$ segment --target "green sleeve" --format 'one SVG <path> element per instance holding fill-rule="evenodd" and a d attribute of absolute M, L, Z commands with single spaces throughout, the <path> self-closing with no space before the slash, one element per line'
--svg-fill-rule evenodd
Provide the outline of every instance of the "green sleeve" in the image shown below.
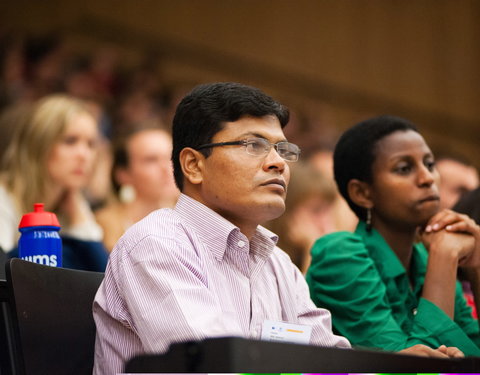
<path fill-rule="evenodd" d="M 399 323 L 395 319 L 389 304 L 386 292 L 386 287 L 360 236 L 347 232 L 339 232 L 322 237 L 315 244 L 312 250 L 312 262 L 306 276 L 312 298 L 317 306 L 331 310 L 334 329 L 340 334 L 348 338 L 354 346 L 373 348 L 396 351 L 418 344 L 424 344 L 434 348 L 443 344 L 431 329 L 424 321 L 449 320 L 452 327 L 456 327 L 456 332 L 461 332 L 465 338 L 469 351 L 478 350 L 458 326 L 433 304 L 420 301 L 410 332 L 404 332 Z"/>
<path fill-rule="evenodd" d="M 439 308 L 431 302 L 421 297 L 415 317 L 415 323 L 410 334 L 413 337 L 425 340 L 424 343 L 432 347 L 437 347 L 441 344 L 448 346 L 454 346 L 463 351 L 465 355 L 469 355 L 480 356 L 480 349 L 471 339 L 463 329 Z"/>

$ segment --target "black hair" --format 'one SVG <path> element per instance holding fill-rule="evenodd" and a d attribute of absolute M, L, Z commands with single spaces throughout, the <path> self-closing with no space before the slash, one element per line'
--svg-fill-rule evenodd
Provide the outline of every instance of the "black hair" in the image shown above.
<path fill-rule="evenodd" d="M 210 143 L 215 134 L 222 130 L 226 122 L 234 122 L 246 116 L 261 117 L 268 115 L 273 115 L 277 117 L 282 128 L 287 125 L 289 118 L 289 110 L 284 106 L 258 89 L 253 87 L 231 82 L 224 82 L 199 85 L 183 98 L 176 109 L 172 127 L 173 145 L 172 158 L 176 185 L 182 192 L 184 178 L 179 159 L 180 153 L 184 148 L 189 147 L 195 149 L 201 145 Z M 207 158 L 210 154 L 211 149 L 206 149 L 201 151 Z"/>
<path fill-rule="evenodd" d="M 112 147 L 113 161 L 110 173 L 110 177 L 112 185 L 113 190 L 117 196 L 120 192 L 121 184 L 117 181 L 116 174 L 117 169 L 124 169 L 128 168 L 129 162 L 129 156 L 127 150 L 127 144 L 130 138 L 129 136 L 120 136 L 115 139 L 112 143 Z"/>
<path fill-rule="evenodd" d="M 372 166 L 376 157 L 375 146 L 383 138 L 397 131 L 406 131 L 410 130 L 418 132 L 414 124 L 402 118 L 386 115 L 377 117 L 373 118 L 358 123 L 343 133 L 335 147 L 334 154 L 334 175 L 339 191 L 358 218 L 362 220 L 366 220 L 366 209 L 355 204 L 350 198 L 348 192 L 348 184 L 350 180 L 355 179 L 370 183 L 372 182 Z"/>

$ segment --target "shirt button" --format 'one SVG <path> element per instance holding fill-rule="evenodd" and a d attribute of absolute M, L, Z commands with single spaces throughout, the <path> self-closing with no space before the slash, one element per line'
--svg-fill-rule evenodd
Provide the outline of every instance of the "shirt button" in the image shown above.
<path fill-rule="evenodd" d="M 413 311 L 413 315 L 416 315 L 417 313 L 417 308 L 414 308 Z"/>
<path fill-rule="evenodd" d="M 243 240 L 239 240 L 241 241 L 238 241 L 237 245 L 239 246 L 237 247 L 243 248 L 245 246 L 245 242 Z"/>

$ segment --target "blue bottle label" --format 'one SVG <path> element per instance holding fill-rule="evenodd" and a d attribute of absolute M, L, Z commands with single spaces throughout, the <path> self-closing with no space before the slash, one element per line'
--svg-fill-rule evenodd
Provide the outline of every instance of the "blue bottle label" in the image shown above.
<path fill-rule="evenodd" d="M 56 227 L 30 227 L 20 229 L 22 234 L 19 240 L 19 258 L 32 262 L 49 266 L 60 267 L 62 266 L 62 246 L 61 239 L 58 232 L 60 228 Z"/>
<path fill-rule="evenodd" d="M 51 266 L 56 267 L 61 267 L 61 264 L 58 264 L 58 259 L 57 255 L 53 254 L 49 256 L 47 255 L 31 255 L 20 257 L 21 259 L 35 263 Z"/>

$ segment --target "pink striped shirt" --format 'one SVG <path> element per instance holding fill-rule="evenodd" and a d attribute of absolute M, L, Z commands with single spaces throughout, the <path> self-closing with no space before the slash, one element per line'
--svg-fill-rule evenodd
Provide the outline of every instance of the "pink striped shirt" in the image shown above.
<path fill-rule="evenodd" d="M 163 209 L 154 212 L 130 228 L 117 244 L 110 256 L 104 279 L 95 298 L 93 311 L 97 329 L 94 375 L 107 375 L 122 372 L 125 362 L 133 356 L 142 353 L 161 353 L 167 351 L 170 343 L 222 336 L 237 336 L 259 339 L 265 319 L 313 326 L 311 344 L 326 346 L 351 347 L 347 340 L 332 333 L 330 312 L 317 308 L 310 299 L 308 288 L 303 276 L 285 253 L 275 246 L 278 237 L 260 225 L 250 241 L 232 224 L 205 206 L 185 195 L 181 195 L 175 209 Z"/>

